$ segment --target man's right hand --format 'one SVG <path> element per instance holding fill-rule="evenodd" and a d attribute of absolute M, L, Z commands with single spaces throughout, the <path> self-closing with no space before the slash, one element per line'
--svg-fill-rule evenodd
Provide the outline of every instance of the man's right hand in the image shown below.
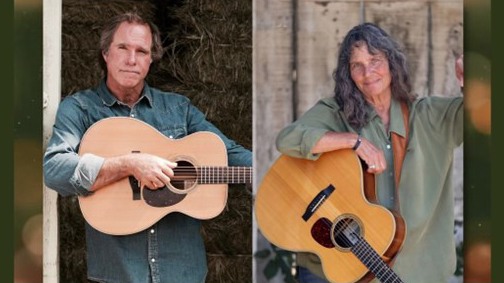
<path fill-rule="evenodd" d="M 145 186 L 153 190 L 163 187 L 170 183 L 170 179 L 174 176 L 173 168 L 175 168 L 178 164 L 154 155 L 142 153 L 136 153 L 128 155 L 128 162 L 132 172 L 132 175 L 138 180 L 142 187 Z"/>

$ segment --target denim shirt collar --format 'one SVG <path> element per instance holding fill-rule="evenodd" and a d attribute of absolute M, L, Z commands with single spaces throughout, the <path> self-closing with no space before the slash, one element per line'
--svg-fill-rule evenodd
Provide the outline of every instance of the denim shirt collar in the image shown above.
<path fill-rule="evenodd" d="M 99 95 L 102 100 L 103 104 L 109 107 L 116 103 L 118 104 L 120 103 L 118 99 L 110 92 L 106 84 L 105 79 L 102 79 L 97 89 L 97 91 Z M 152 98 L 151 89 L 145 81 L 141 97 L 140 98 L 137 103 L 143 100 L 146 100 L 149 107 L 152 107 Z"/>

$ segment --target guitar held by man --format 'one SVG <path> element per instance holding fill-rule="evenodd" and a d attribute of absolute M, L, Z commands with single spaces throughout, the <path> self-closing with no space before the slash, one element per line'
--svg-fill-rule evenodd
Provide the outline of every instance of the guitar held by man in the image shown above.
<path fill-rule="evenodd" d="M 210 132 L 197 132 L 180 139 L 170 139 L 151 126 L 139 120 L 126 117 L 113 117 L 100 120 L 91 126 L 83 137 L 79 151 L 80 155 L 91 153 L 105 157 L 110 157 L 130 153 L 149 153 L 176 162 L 177 166 L 173 168 L 174 174 L 169 184 L 154 190 L 142 185 L 132 176 L 113 183 L 86 196 L 79 196 L 79 204 L 84 217 L 89 224 L 101 232 L 113 235 L 125 235 L 141 231 L 149 227 L 167 214 L 178 211 L 197 219 L 210 219 L 220 214 L 226 205 L 228 184 L 252 183 L 252 167 L 227 167 L 226 147 L 218 135 Z M 114 143 L 113 147 L 107 146 Z"/>

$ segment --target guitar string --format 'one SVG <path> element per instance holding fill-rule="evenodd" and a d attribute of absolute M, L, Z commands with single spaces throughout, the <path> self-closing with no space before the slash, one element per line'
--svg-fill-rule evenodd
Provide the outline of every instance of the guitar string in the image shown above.
<path fill-rule="evenodd" d="M 180 166 L 174 168 L 174 173 L 178 174 L 171 178 L 174 181 L 190 179 L 195 179 L 199 176 L 201 176 L 200 181 L 207 182 L 221 183 L 225 183 L 232 182 L 241 183 L 243 178 L 248 182 L 252 180 L 253 168 L 247 167 L 242 167 L 234 166 L 236 167 L 222 166 L 202 166 L 198 167 L 188 166 Z"/>
<path fill-rule="evenodd" d="M 388 271 L 392 271 L 393 274 L 389 274 L 387 278 L 395 274 L 383 261 L 380 257 L 373 256 L 373 251 L 371 245 L 365 245 L 368 242 L 359 234 L 354 231 L 351 232 L 351 234 L 360 240 L 356 245 L 352 244 L 345 234 L 341 234 L 344 230 L 349 229 L 350 225 L 355 222 L 351 220 L 346 222 L 346 218 L 342 225 L 339 225 L 340 229 L 339 227 L 335 232 L 339 235 L 343 235 L 341 239 L 344 244 L 351 248 L 355 247 L 359 250 L 352 252 L 357 256 L 361 255 L 364 258 L 361 260 L 368 268 L 373 274 L 381 279 L 382 275 L 378 274 L 380 270 L 373 271 L 372 269 L 374 269 L 380 265 L 381 269 L 385 268 L 385 276 Z M 363 250 L 358 247 L 359 243 L 364 243 L 364 247 L 368 248 Z M 369 262 L 369 260 L 373 260 L 374 258 L 374 262 Z M 326 223 L 330 220 L 325 219 Z M 373 263 L 376 265 L 373 268 Z M 368 261 L 368 264 L 364 263 Z M 361 253 L 364 252 L 364 254 Z"/>
<path fill-rule="evenodd" d="M 186 177 L 191 178 L 189 177 L 201 176 L 203 175 L 206 179 L 210 178 L 220 180 L 226 180 L 230 178 L 232 179 L 243 178 L 243 177 L 251 179 L 253 170 L 249 167 L 224 167 L 226 166 L 218 167 L 199 167 L 195 168 L 191 166 L 181 166 L 173 169 L 175 173 L 182 174 L 185 176 L 175 176 L 171 179 L 177 179 L 182 180 Z M 217 177 L 214 176 L 216 173 Z"/>

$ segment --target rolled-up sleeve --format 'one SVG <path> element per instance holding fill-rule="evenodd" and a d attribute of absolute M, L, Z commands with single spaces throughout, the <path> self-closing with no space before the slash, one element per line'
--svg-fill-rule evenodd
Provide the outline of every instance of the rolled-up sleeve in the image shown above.
<path fill-rule="evenodd" d="M 293 157 L 309 159 L 310 160 L 316 160 L 321 154 L 313 154 L 312 149 L 315 145 L 329 130 L 311 127 L 306 126 L 300 123 L 294 123 L 281 130 L 276 140 L 276 146 L 279 152 Z"/>
<path fill-rule="evenodd" d="M 277 136 L 276 143 L 276 148 L 282 153 L 294 157 L 315 160 L 320 157 L 320 154 L 313 154 L 312 149 L 316 144 L 327 132 L 332 131 L 340 132 L 345 131 L 344 123 L 339 118 L 338 108 L 333 98 L 327 98 L 321 100 L 306 112 L 296 121 L 281 130 Z"/>
<path fill-rule="evenodd" d="M 65 99 L 59 106 L 52 135 L 44 155 L 43 165 L 44 179 L 46 186 L 56 191 L 62 196 L 77 195 L 84 195 L 89 194 L 89 189 L 93 184 L 104 161 L 102 157 L 96 156 L 91 154 L 87 154 L 82 157 L 78 155 L 78 148 L 81 139 L 85 131 L 85 127 L 82 120 L 82 111 L 77 102 L 70 99 Z"/>

